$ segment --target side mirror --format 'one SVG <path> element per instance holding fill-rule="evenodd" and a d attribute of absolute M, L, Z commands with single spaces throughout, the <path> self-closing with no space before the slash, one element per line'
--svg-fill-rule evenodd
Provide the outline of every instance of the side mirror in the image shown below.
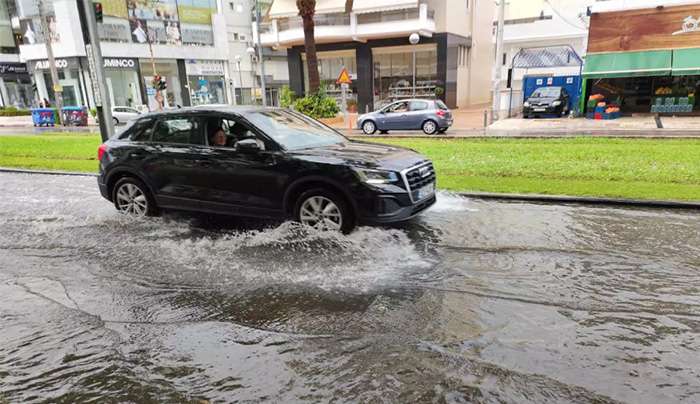
<path fill-rule="evenodd" d="M 257 139 L 245 139 L 235 143 L 235 147 L 237 151 L 249 153 L 256 153 L 260 151 L 260 147 L 256 140 Z"/>

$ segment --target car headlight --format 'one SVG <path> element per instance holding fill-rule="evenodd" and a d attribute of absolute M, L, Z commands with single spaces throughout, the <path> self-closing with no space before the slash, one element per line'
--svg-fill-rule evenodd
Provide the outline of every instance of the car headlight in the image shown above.
<path fill-rule="evenodd" d="M 557 106 L 561 105 L 561 101 L 555 101 L 551 104 L 556 107 Z"/>
<path fill-rule="evenodd" d="M 526 107 L 530 107 L 530 103 L 526 101 L 527 102 L 524 102 L 523 106 Z"/>
<path fill-rule="evenodd" d="M 391 171 L 387 171 L 366 169 L 354 168 L 355 172 L 362 181 L 369 184 L 384 184 L 393 183 L 398 181 L 398 177 L 396 173 Z"/>

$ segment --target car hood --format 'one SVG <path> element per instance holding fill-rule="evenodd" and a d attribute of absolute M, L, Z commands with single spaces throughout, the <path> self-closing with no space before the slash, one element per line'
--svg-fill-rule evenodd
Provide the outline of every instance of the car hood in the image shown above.
<path fill-rule="evenodd" d="M 293 151 L 294 155 L 318 162 L 323 162 L 331 164 L 343 164 L 372 169 L 380 169 L 396 171 L 400 171 L 407 168 L 428 160 L 426 158 L 413 150 L 392 146 L 366 142 L 356 141 L 347 141 L 347 142 L 326 146 Z"/>

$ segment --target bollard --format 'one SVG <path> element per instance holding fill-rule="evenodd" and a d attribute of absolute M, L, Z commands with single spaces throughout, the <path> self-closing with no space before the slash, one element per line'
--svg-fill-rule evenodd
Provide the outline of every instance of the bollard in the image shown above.
<path fill-rule="evenodd" d="M 483 115 L 483 125 L 485 128 L 488 127 L 488 110 L 484 110 Z"/>

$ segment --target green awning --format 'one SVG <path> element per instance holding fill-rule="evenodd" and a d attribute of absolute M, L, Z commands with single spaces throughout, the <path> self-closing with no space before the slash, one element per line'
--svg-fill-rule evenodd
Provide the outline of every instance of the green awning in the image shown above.
<path fill-rule="evenodd" d="M 673 51 L 673 56 L 672 75 L 676 76 L 695 75 L 700 75 L 700 48 L 694 48 L 692 49 L 679 49 Z"/>
<path fill-rule="evenodd" d="M 670 75 L 672 67 L 672 50 L 662 50 L 660 51 L 629 52 L 598 54 L 590 54 L 586 56 L 583 74 L 584 78 L 603 78 L 626 77 L 655 76 Z"/>

